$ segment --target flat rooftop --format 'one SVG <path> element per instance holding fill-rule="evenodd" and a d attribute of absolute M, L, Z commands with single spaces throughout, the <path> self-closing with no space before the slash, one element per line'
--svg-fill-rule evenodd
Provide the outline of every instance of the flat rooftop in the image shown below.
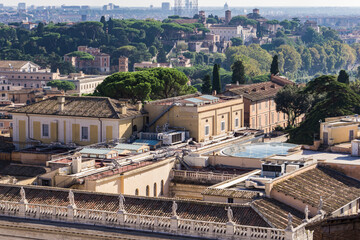
<path fill-rule="evenodd" d="M 300 152 L 291 155 L 285 156 L 274 156 L 269 158 L 269 159 L 286 160 L 296 161 L 301 160 L 304 158 L 312 158 L 315 160 L 324 160 L 330 162 L 343 163 L 356 164 L 360 164 L 360 158 L 358 157 L 354 157 L 348 154 L 336 153 L 323 152 L 307 150 L 302 150 L 304 151 Z"/>

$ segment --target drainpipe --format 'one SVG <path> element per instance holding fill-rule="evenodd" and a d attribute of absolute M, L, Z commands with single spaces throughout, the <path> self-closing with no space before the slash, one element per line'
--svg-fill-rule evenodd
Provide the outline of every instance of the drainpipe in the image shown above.
<path fill-rule="evenodd" d="M 101 119 L 99 117 L 100 127 L 100 142 L 103 142 L 103 138 L 102 133 L 103 132 L 102 129 L 103 124 Z"/>
<path fill-rule="evenodd" d="M 30 122 L 30 117 L 27 113 L 26 115 L 28 119 L 28 139 L 32 139 L 30 137 L 30 125 L 31 127 Z"/>

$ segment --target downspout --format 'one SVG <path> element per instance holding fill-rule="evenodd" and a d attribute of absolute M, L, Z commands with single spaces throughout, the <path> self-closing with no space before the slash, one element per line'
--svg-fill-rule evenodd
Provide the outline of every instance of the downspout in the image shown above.
<path fill-rule="evenodd" d="M 103 138 L 102 133 L 103 132 L 102 129 L 103 124 L 101 119 L 99 117 L 100 127 L 100 142 L 103 142 Z"/>
<path fill-rule="evenodd" d="M 30 137 L 30 117 L 27 113 L 26 115 L 28 119 L 28 139 L 32 139 Z"/>

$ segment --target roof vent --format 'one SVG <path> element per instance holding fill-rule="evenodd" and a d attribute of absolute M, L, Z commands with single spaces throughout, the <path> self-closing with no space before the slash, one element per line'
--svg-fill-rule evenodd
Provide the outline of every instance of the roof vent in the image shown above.
<path fill-rule="evenodd" d="M 274 88 L 275 88 L 275 85 L 273 84 L 269 87 Z"/>
<path fill-rule="evenodd" d="M 256 92 L 257 91 L 255 87 L 253 90 L 252 88 L 252 92 Z"/>
<path fill-rule="evenodd" d="M 260 90 L 266 90 L 265 86 L 264 86 L 260 88 L 262 89 Z"/>

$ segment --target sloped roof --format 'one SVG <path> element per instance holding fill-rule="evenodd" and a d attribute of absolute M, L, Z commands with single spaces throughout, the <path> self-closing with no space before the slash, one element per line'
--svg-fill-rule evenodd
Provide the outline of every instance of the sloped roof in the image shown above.
<path fill-rule="evenodd" d="M 29 61 L 14 61 L 4 60 L 0 60 L 0 68 L 9 68 L 9 64 L 11 64 L 12 67 L 16 69 L 23 67 L 25 65 L 30 62 L 31 64 L 40 67 L 34 63 L 33 63 Z"/>
<path fill-rule="evenodd" d="M 275 97 L 278 91 L 283 87 L 278 84 L 273 82 L 268 81 L 268 82 L 257 83 L 255 84 L 250 84 L 240 85 L 236 87 L 232 88 L 225 92 L 224 93 L 225 96 L 231 96 L 242 95 L 243 97 L 248 99 L 252 101 L 256 101 Z"/>
<path fill-rule="evenodd" d="M 203 190 L 202 195 L 206 195 L 219 196 L 234 198 L 253 199 L 258 197 L 263 194 L 259 193 L 261 192 L 251 191 L 246 191 L 227 189 L 208 188 L 204 191 Z"/>
<path fill-rule="evenodd" d="M 55 96 L 39 102 L 33 103 L 16 109 L 11 113 L 25 113 L 30 114 L 53 115 L 64 116 L 101 118 L 105 118 L 120 119 L 133 116 L 139 115 L 143 112 L 136 110 L 134 105 L 127 104 L 127 110 L 126 114 L 121 114 L 121 106 L 125 104 L 117 100 L 112 99 L 104 97 L 82 97 L 66 96 L 65 99 L 64 110 L 60 112 L 58 104 L 58 97 Z"/>
<path fill-rule="evenodd" d="M 305 214 L 289 206 L 274 199 L 266 198 L 262 198 L 252 202 L 252 206 L 275 228 L 284 229 L 287 227 L 288 219 L 288 213 L 291 213 L 293 217 L 293 227 L 296 227 L 302 224 L 302 220 L 305 218 Z"/>
<path fill-rule="evenodd" d="M 320 195 L 323 199 L 323 206 L 322 210 L 326 211 L 327 213 L 331 213 L 352 201 L 360 197 L 360 182 L 341 173 L 329 168 L 318 166 L 317 167 L 285 180 L 274 185 L 273 189 L 283 193 L 303 202 L 313 207 L 318 207 L 320 198 Z"/>
<path fill-rule="evenodd" d="M 4 167 L 0 168 L 0 175 L 20 176 L 21 177 L 35 177 L 39 175 L 43 174 L 47 172 L 47 168 L 39 166 L 33 166 L 18 164 L 12 164 Z"/>
<path fill-rule="evenodd" d="M 227 212 L 225 208 L 228 204 L 197 201 L 185 200 L 176 200 L 178 207 L 177 213 L 180 218 L 204 221 L 209 221 L 225 223 L 228 222 Z M 172 205 L 173 199 L 126 196 L 125 209 L 128 213 L 148 215 L 172 217 Z M 118 195 L 92 192 L 78 191 L 74 191 L 75 204 L 79 208 L 113 211 L 117 211 L 119 202 Z M 33 203 L 60 206 L 66 206 L 69 204 L 68 197 L 68 189 L 50 188 L 46 187 L 24 186 L 26 197 L 29 203 Z M 233 219 L 237 224 L 264 227 L 271 227 L 250 205 L 231 205 L 234 217 Z M 19 202 L 21 198 L 20 195 L 20 186 L 16 185 L 12 185 L 0 184 L 0 201 L 14 201 Z"/>

